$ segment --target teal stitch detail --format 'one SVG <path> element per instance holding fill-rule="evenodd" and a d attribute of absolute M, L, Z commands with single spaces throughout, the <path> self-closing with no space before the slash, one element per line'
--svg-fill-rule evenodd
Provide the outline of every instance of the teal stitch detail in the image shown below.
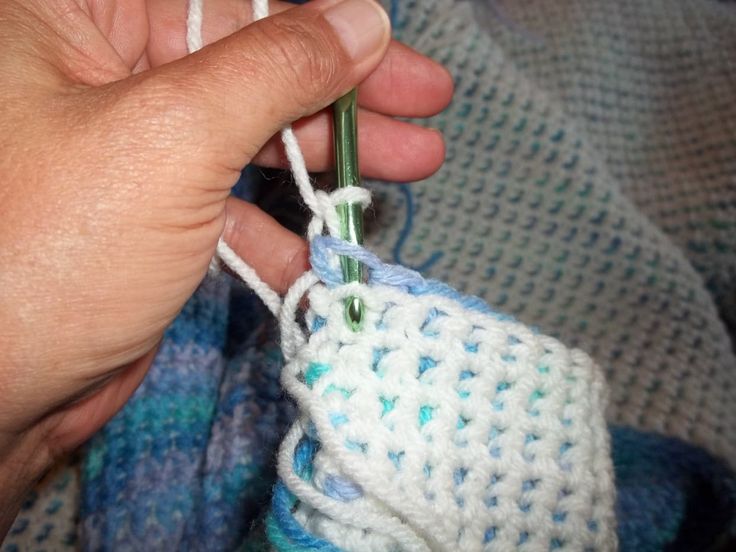
<path fill-rule="evenodd" d="M 107 452 L 107 447 L 104 443 L 99 446 L 93 446 L 88 450 L 86 462 L 83 464 L 85 472 L 83 476 L 87 481 L 91 481 L 100 476 L 104 467 L 104 463 Z"/>
<path fill-rule="evenodd" d="M 401 469 L 401 461 L 405 455 L 405 451 L 401 451 L 397 453 L 398 452 L 388 451 L 388 457 L 391 461 L 396 469 L 399 470 Z"/>
<path fill-rule="evenodd" d="M 566 541 L 557 538 L 553 538 L 551 541 L 550 546 L 550 550 L 556 550 L 562 548 L 565 544 Z"/>
<path fill-rule="evenodd" d="M 503 100 L 501 101 L 501 105 L 504 107 L 510 107 L 513 103 L 515 99 L 515 94 L 512 92 L 510 92 L 507 97 Z"/>
<path fill-rule="evenodd" d="M 420 427 L 422 427 L 432 420 L 434 414 L 435 408 L 427 405 L 425 405 L 421 407 L 420 406 L 418 419 Z"/>
<path fill-rule="evenodd" d="M 392 411 L 395 407 L 398 397 L 394 397 L 391 399 L 387 399 L 386 397 L 380 396 L 379 399 L 382 405 L 382 411 L 380 417 L 383 418 L 387 414 Z"/>
<path fill-rule="evenodd" d="M 311 330 L 312 334 L 317 332 L 325 326 L 327 322 L 325 318 L 320 316 L 315 316 L 312 323 Z"/>
<path fill-rule="evenodd" d="M 557 131 L 550 137 L 551 141 L 555 142 L 559 142 L 563 139 L 565 134 L 564 130 L 561 129 Z"/>
<path fill-rule="evenodd" d="M 349 399 L 356 390 L 349 390 L 345 388 L 336 386 L 335 384 L 330 384 L 323 393 L 323 397 L 329 396 L 330 394 L 337 393 L 341 394 L 345 399 Z"/>
<path fill-rule="evenodd" d="M 57 498 L 54 498 L 44 511 L 47 514 L 51 515 L 55 513 L 60 510 L 63 505 L 63 501 Z"/>
<path fill-rule="evenodd" d="M 345 442 L 345 445 L 348 450 L 355 451 L 359 451 L 365 454 L 367 451 L 368 447 L 367 443 L 362 443 L 347 439 Z"/>
<path fill-rule="evenodd" d="M 464 342 L 464 348 L 466 352 L 473 353 L 477 353 L 479 344 L 477 343 L 470 343 L 466 342 L 465 344 Z"/>
<path fill-rule="evenodd" d="M 419 365 L 419 374 L 420 376 L 428 370 L 433 368 L 437 366 L 437 361 L 430 357 L 421 357 Z"/>
<path fill-rule="evenodd" d="M 321 363 L 311 362 L 309 365 L 304 377 L 305 377 L 305 382 L 308 387 L 312 389 L 315 383 L 323 376 L 331 371 L 331 367 L 329 365 Z"/>
<path fill-rule="evenodd" d="M 455 485 L 457 486 L 461 485 L 464 481 L 467 475 L 469 470 L 463 467 L 459 467 L 461 468 L 456 468 L 453 474 L 453 480 Z"/>
<path fill-rule="evenodd" d="M 329 415 L 331 425 L 335 428 L 345 424 L 349 421 L 348 417 L 344 414 L 339 412 L 334 412 Z"/>
<path fill-rule="evenodd" d="M 385 371 L 380 365 L 382 360 L 391 350 L 387 348 L 381 348 L 379 349 L 374 349 L 373 352 L 371 368 L 380 378 L 383 378 Z"/>
<path fill-rule="evenodd" d="M 542 391 L 538 389 L 536 389 L 532 394 L 529 399 L 530 403 L 532 403 L 544 397 L 545 397 L 545 393 Z"/>

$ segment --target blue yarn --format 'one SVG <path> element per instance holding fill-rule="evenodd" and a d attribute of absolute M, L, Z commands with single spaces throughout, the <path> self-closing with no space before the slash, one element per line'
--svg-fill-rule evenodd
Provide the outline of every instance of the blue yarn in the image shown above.
<path fill-rule="evenodd" d="M 399 265 L 389 265 L 384 263 L 375 255 L 364 248 L 333 237 L 319 236 L 313 239 L 310 260 L 312 267 L 322 280 L 331 288 L 343 284 L 342 273 L 334 267 L 331 262 L 334 255 L 348 256 L 360 262 L 370 270 L 369 282 L 407 289 L 412 286 L 422 285 L 423 278 L 419 273 Z"/>
<path fill-rule="evenodd" d="M 463 295 L 448 285 L 436 280 L 425 280 L 422 285 L 410 288 L 408 291 L 414 295 L 420 296 L 425 295 L 433 295 L 447 298 L 457 302 L 467 309 L 483 313 L 493 317 L 498 320 L 511 321 L 515 320 L 512 316 L 495 311 L 489 307 L 485 301 L 475 296 Z"/>
<path fill-rule="evenodd" d="M 278 481 L 274 489 L 271 512 L 266 522 L 269 539 L 272 545 L 282 552 L 310 551 L 335 552 L 341 550 L 330 543 L 308 533 L 294 517 L 292 511 L 297 500 L 281 481 Z M 305 435 L 296 446 L 294 453 L 293 470 L 299 477 L 308 481 L 312 479 L 313 462 L 314 456 L 319 448 L 319 443 L 312 437 Z M 325 491 L 327 495 L 345 502 L 362 497 L 362 490 L 347 480 L 330 475 L 325 482 Z"/>
<path fill-rule="evenodd" d="M 616 509 L 620 547 L 622 551 L 658 552 L 664 549 L 681 550 L 706 550 L 722 535 L 727 537 L 734 529 L 729 525 L 736 512 L 736 480 L 733 474 L 724 464 L 701 449 L 678 440 L 614 425 L 611 429 L 613 458 L 617 483 L 617 500 Z M 275 490 L 273 500 L 273 522 L 279 533 L 269 528 L 271 543 L 283 552 L 309 551 L 316 550 L 330 552 L 340 550 L 329 543 L 311 535 L 295 520 L 291 512 L 296 500 L 280 481 Z M 295 469 L 303 469 L 308 454 L 295 454 Z"/>
<path fill-rule="evenodd" d="M 358 485 L 349 480 L 339 476 L 333 475 L 328 475 L 323 484 L 323 490 L 326 495 L 337 500 L 344 502 L 349 502 L 357 499 L 363 496 L 363 491 Z"/>
<path fill-rule="evenodd" d="M 359 261 L 369 270 L 368 284 L 392 286 L 417 296 L 432 295 L 444 297 L 457 302 L 465 308 L 490 315 L 499 320 L 513 320 L 513 317 L 493 311 L 481 298 L 463 295 L 448 285 L 434 280 L 427 280 L 417 272 L 399 265 L 392 265 L 383 262 L 375 255 L 364 248 L 333 237 L 317 236 L 312 240 L 310 261 L 312 268 L 324 283 L 330 287 L 336 287 L 344 283 L 342 273 L 332 260 L 335 255 L 348 256 Z"/>
<path fill-rule="evenodd" d="M 408 266 L 410 265 L 401 261 L 401 251 L 412 230 L 414 213 L 412 192 L 408 184 L 402 184 L 397 186 L 404 196 L 406 205 L 406 219 L 393 250 L 394 259 L 397 264 Z M 419 271 L 424 272 L 428 270 L 443 257 L 443 252 L 439 251 L 434 251 L 429 259 L 414 268 Z M 394 1 L 391 6 L 392 12 L 392 22 L 395 22 L 398 8 L 398 1 Z"/>
<path fill-rule="evenodd" d="M 85 536 L 80 548 L 90 550 L 149 549 L 233 550 L 249 536 L 254 522 L 261 514 L 265 498 L 275 482 L 274 451 L 292 417 L 293 407 L 285 402 L 278 378 L 281 362 L 274 329 L 261 323 L 263 309 L 246 290 L 231 285 L 225 276 L 205 281 L 166 334 L 153 367 L 128 405 L 89 443 L 83 465 L 80 516 Z M 236 309 L 249 315 L 227 316 Z"/>
<path fill-rule="evenodd" d="M 308 481 L 312 479 L 312 464 L 314 456 L 319 448 L 319 443 L 314 439 L 306 435 L 298 444 L 295 450 L 293 467 L 296 474 L 301 478 Z"/>
<path fill-rule="evenodd" d="M 274 518 L 273 514 L 269 513 L 266 519 L 266 535 L 270 543 L 269 550 L 274 549 L 283 552 L 295 552 L 300 549 L 304 549 L 302 547 L 298 547 L 292 543 L 284 533 Z"/>
<path fill-rule="evenodd" d="M 271 353 L 245 358 L 259 368 L 246 377 L 238 371 L 230 372 L 231 382 L 223 387 L 221 353 L 215 353 L 224 340 L 227 293 L 212 282 L 205 284 L 169 331 L 153 370 L 133 400 L 91 445 L 86 461 L 82 513 L 87 534 L 94 532 L 103 549 L 140 545 L 152 549 L 173 542 L 193 547 L 211 545 L 227 550 L 249 529 L 272 479 L 267 467 L 285 420 L 277 376 L 280 359 Z M 655 551 L 676 542 L 681 550 L 701 550 L 726 530 L 736 505 L 736 484 L 732 473 L 704 451 L 676 440 L 622 428 L 612 428 L 614 465 L 616 469 L 618 531 L 623 550 Z M 284 488 L 274 494 L 271 533 L 280 550 L 338 550 L 334 546 L 305 532 L 292 516 L 288 491 Z M 387 266 L 368 253 L 337 242 L 341 249 L 377 266 L 377 277 L 407 285 L 409 293 L 447 296 L 477 310 L 489 309 L 479 299 L 463 296 L 447 286 L 418 277 L 414 271 Z M 209 441 L 220 417 L 232 424 L 239 405 L 247 405 L 252 412 L 244 421 L 249 439 L 237 448 L 233 441 Z M 307 480 L 311 477 L 311 462 L 319 446 L 315 428 L 310 424 L 307 438 L 298 446 L 294 461 L 294 471 Z M 328 494 L 349 498 L 358 491 L 340 480 L 327 483 Z M 325 264 L 325 274 L 341 284 L 340 269 Z M 331 239 L 319 238 L 314 245 L 330 254 Z M 228 463 L 202 464 L 204 458 L 224 458 Z M 230 452 L 221 448 L 224 442 L 230 443 Z M 233 367 L 248 366 L 239 361 Z"/>
<path fill-rule="evenodd" d="M 284 547 L 284 541 L 279 548 L 282 552 L 301 550 L 306 550 L 324 552 L 343 552 L 329 542 L 309 534 L 294 517 L 291 511 L 296 502 L 295 498 L 280 480 L 274 488 L 271 513 L 274 523 L 288 540 L 288 547 Z"/>

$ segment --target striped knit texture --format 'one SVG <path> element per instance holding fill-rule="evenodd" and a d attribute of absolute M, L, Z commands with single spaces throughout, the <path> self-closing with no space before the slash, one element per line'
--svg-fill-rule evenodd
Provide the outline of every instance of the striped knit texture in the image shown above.
<path fill-rule="evenodd" d="M 229 277 L 225 275 L 206 281 L 172 327 L 149 375 L 124 410 L 97 435 L 89 447 L 82 475 L 83 547 L 90 550 L 107 549 L 122 550 L 165 549 L 173 543 L 195 550 L 208 550 L 208 543 L 218 543 L 218 549 L 233 549 L 258 515 L 259 504 L 267 497 L 272 480 L 272 452 L 281 434 L 280 429 L 289 418 L 289 409 L 280 405 L 281 391 L 277 381 L 281 360 L 266 327 L 258 324 L 259 308 L 252 295 L 240 299 L 234 310 L 243 314 L 248 325 L 228 325 L 227 309 L 231 298 Z M 227 350 L 225 339 L 228 330 L 238 340 L 231 343 L 236 350 Z"/>

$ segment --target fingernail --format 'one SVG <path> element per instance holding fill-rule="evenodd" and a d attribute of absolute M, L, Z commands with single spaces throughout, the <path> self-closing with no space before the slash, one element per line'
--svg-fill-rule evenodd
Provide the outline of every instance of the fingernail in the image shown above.
<path fill-rule="evenodd" d="M 331 6 L 324 12 L 324 16 L 334 29 L 347 53 L 355 60 L 365 58 L 384 44 L 390 31 L 390 22 L 386 13 L 375 0 L 345 0 Z"/>

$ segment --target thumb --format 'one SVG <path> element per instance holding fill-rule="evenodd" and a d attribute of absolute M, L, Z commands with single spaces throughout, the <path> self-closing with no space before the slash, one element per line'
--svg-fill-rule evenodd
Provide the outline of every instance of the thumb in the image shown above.
<path fill-rule="evenodd" d="M 177 118 L 182 133 L 196 131 L 228 166 L 239 167 L 250 161 L 270 137 L 286 124 L 322 109 L 365 79 L 381 60 L 390 42 L 390 25 L 388 16 L 375 0 L 317 0 L 261 20 L 195 53 L 142 75 L 141 85 L 163 89 L 170 108 L 182 110 L 187 116 Z M 193 144 L 200 153 L 203 142 L 192 136 Z"/>

